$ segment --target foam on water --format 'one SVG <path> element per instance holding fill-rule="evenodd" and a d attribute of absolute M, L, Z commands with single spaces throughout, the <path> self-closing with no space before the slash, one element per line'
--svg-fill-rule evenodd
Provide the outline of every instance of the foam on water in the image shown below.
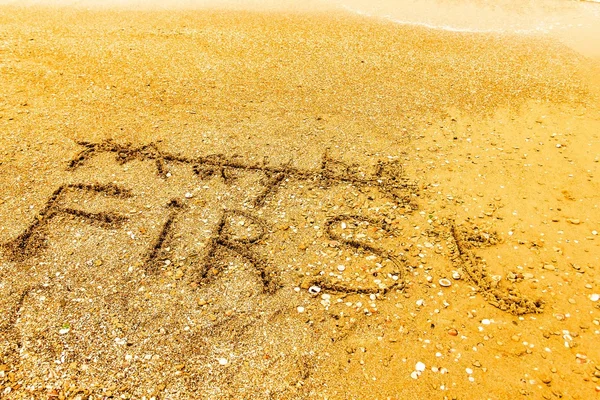
<path fill-rule="evenodd" d="M 600 0 L 582 1 L 560 0 L 422 0 L 376 0 L 372 1 L 360 0 L 337 0 L 336 4 L 341 8 L 359 15 L 381 18 L 397 23 L 461 33 L 485 33 L 541 35 L 552 36 L 579 52 L 587 56 L 600 58 L 600 23 Z"/>
<path fill-rule="evenodd" d="M 338 0 L 338 5 L 347 10 L 363 15 L 385 18 L 398 23 L 424 26 L 429 28 L 440 29 L 458 32 L 544 33 L 585 24 L 593 19 L 597 22 L 600 15 L 600 8 L 596 4 L 564 0 L 525 1 L 515 0 L 463 0 L 459 1 L 439 0 L 407 0 L 401 1 L 379 0 L 372 2 L 367 2 L 363 0 Z"/>

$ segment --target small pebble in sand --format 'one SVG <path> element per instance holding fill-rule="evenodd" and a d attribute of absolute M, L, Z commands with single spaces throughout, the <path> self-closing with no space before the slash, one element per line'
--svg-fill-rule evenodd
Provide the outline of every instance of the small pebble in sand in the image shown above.
<path fill-rule="evenodd" d="M 438 282 L 440 286 L 445 287 L 450 287 L 451 285 L 451 281 L 449 279 L 443 278 L 438 281 Z"/>
<path fill-rule="evenodd" d="M 458 271 L 454 271 L 452 274 L 452 278 L 456 280 L 460 280 L 461 279 L 461 275 Z"/>
<path fill-rule="evenodd" d="M 297 308 L 297 312 L 299 313 L 303 313 L 305 310 L 305 308 L 301 306 L 298 306 Z"/>
<path fill-rule="evenodd" d="M 594 302 L 598 302 L 596 301 L 600 300 L 600 294 L 594 294 L 590 295 L 590 300 Z"/>
<path fill-rule="evenodd" d="M 421 363 L 420 361 L 416 363 L 415 368 L 416 371 L 421 372 L 425 371 L 426 367 L 426 366 L 422 361 Z"/>
<path fill-rule="evenodd" d="M 220 365 L 226 365 L 228 364 L 228 360 L 225 358 L 219 358 L 218 361 Z"/>
<path fill-rule="evenodd" d="M 341 272 L 345 270 L 347 268 L 343 265 L 338 265 L 337 269 Z"/>
<path fill-rule="evenodd" d="M 448 330 L 448 334 L 452 336 L 456 336 L 458 335 L 458 331 L 456 329 L 452 328 Z"/>
<path fill-rule="evenodd" d="M 186 198 L 192 198 L 193 196 L 193 194 L 189 192 L 188 191 L 185 195 Z"/>

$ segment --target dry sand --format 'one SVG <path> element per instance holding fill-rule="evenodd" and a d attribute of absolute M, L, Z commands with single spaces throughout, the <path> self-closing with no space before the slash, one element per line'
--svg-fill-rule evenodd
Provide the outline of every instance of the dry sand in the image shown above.
<path fill-rule="evenodd" d="M 550 39 L 530 36 L 458 33 L 404 26 L 340 13 L 297 13 L 230 11 L 125 11 L 3 7 L 0 11 L 0 244 L 0 397 L 10 399 L 84 398 L 181 399 L 430 399 L 598 398 L 600 389 L 600 300 L 600 221 L 598 175 L 600 162 L 599 64 Z"/>

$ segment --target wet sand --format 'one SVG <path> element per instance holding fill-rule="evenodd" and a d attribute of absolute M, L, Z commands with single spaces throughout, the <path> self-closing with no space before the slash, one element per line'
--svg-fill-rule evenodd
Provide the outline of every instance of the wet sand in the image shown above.
<path fill-rule="evenodd" d="M 180 399 L 253 398 L 404 399 L 441 398 L 596 398 L 600 389 L 599 243 L 598 174 L 600 143 L 598 62 L 550 38 L 492 33 L 467 34 L 400 25 L 344 13 L 295 13 L 232 11 L 124 11 L 2 7 L 0 11 L 0 312 L 0 391 L 2 398 L 143 398 Z"/>

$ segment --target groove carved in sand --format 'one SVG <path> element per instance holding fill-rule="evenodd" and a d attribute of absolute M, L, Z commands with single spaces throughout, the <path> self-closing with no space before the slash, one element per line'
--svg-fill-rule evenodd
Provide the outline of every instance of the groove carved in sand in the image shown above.
<path fill-rule="evenodd" d="M 473 251 L 473 248 L 493 245 L 497 244 L 497 240 L 493 234 L 487 234 L 470 230 L 464 227 L 460 227 L 452 223 L 450 227 L 451 236 L 454 246 L 454 252 L 452 259 L 457 268 L 462 269 L 470 281 L 475 284 L 486 300 L 492 305 L 504 311 L 517 315 L 533 313 L 541 313 L 543 309 L 543 304 L 541 300 L 533 301 L 512 290 L 504 291 L 499 289 L 494 285 L 492 279 L 485 273 L 483 264 Z"/>
<path fill-rule="evenodd" d="M 227 184 L 236 178 L 231 174 L 236 171 L 260 172 L 264 174 L 262 191 L 253 200 L 254 210 L 263 208 L 286 180 L 316 182 L 322 187 L 338 184 L 377 188 L 384 196 L 409 213 L 418 208 L 413 199 L 418 188 L 404 177 L 401 165 L 396 162 L 381 162 L 372 176 L 361 175 L 355 167 L 334 159 L 325 152 L 319 169 L 313 170 L 296 169 L 290 165 L 274 166 L 258 163 L 248 163 L 238 157 L 229 157 L 219 154 L 190 158 L 161 151 L 154 143 L 136 147 L 130 144 L 119 144 L 112 141 L 98 143 L 79 142 L 85 148 L 68 163 L 68 170 L 75 170 L 99 153 L 114 154 L 118 163 L 123 164 L 133 160 L 151 161 L 155 163 L 159 176 L 166 178 L 171 164 L 190 165 L 192 173 L 202 179 L 218 175 Z M 208 284 L 225 269 L 227 256 L 241 257 L 255 268 L 266 292 L 274 292 L 279 287 L 277 273 L 255 249 L 267 236 L 269 224 L 254 213 L 233 209 L 226 209 L 221 212 L 218 224 L 209 238 L 206 256 L 197 268 L 193 278 L 199 285 Z M 45 237 L 44 232 L 50 219 L 59 214 L 73 215 L 106 228 L 118 228 L 127 218 L 118 214 L 106 212 L 94 213 L 57 205 L 68 190 L 88 191 L 114 197 L 132 197 L 132 192 L 117 185 L 85 184 L 71 184 L 59 187 L 51 196 L 32 224 L 16 238 L 4 245 L 13 261 L 21 261 L 39 252 L 43 247 Z M 385 276 L 393 282 L 370 287 L 334 281 L 322 276 L 311 278 L 310 283 L 329 291 L 362 294 L 385 293 L 392 289 L 403 289 L 406 260 L 367 242 L 342 237 L 334 229 L 336 224 L 343 223 L 368 224 L 388 233 L 394 233 L 386 222 L 360 215 L 334 215 L 325 220 L 325 233 L 327 238 L 341 246 L 376 255 L 393 265 L 392 271 Z M 452 224 L 451 231 L 454 253 L 452 259 L 478 288 L 489 303 L 512 314 L 539 313 L 542 309 L 542 303 L 529 300 L 512 291 L 505 292 L 495 287 L 472 251 L 474 244 L 489 245 L 492 239 L 470 233 Z M 145 266 L 148 273 L 156 273 L 164 252 L 176 230 L 178 216 L 186 210 L 182 201 L 173 198 L 167 205 L 168 216 L 156 238 L 146 253 Z M 249 237 L 236 237 L 232 228 L 233 217 L 244 218 L 258 233 Z"/>

